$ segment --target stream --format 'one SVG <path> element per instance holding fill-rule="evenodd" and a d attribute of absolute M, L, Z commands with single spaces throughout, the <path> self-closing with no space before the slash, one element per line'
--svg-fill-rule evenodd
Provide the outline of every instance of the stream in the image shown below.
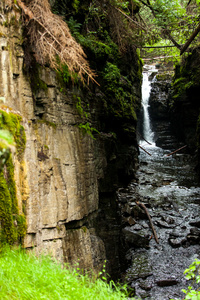
<path fill-rule="evenodd" d="M 143 99 L 143 108 L 144 114 L 143 118 L 144 130 L 143 135 L 145 139 L 140 141 L 140 146 L 147 151 L 140 150 L 139 160 L 140 166 L 137 173 L 137 180 L 130 183 L 128 187 L 119 189 L 118 194 L 118 201 L 123 219 L 123 230 L 122 228 L 125 255 L 125 259 L 128 266 L 124 275 L 126 281 L 135 291 L 135 295 L 143 299 L 156 300 L 183 299 L 184 295 L 181 289 L 186 288 L 189 284 L 186 280 L 183 274 L 184 270 L 193 262 L 195 258 L 200 258 L 200 189 L 197 176 L 194 170 L 195 166 L 191 156 L 184 150 L 180 151 L 173 155 L 167 156 L 174 149 L 164 149 L 157 147 L 153 141 L 154 134 L 151 130 L 151 126 L 148 111 L 148 99 L 151 88 L 150 86 L 149 75 L 155 72 L 155 68 L 151 66 L 145 71 L 142 91 Z M 145 205 L 151 217 L 155 230 L 157 234 L 159 243 L 157 243 L 154 237 L 145 211 L 136 204 L 136 200 Z M 145 140 L 151 142 L 150 146 Z"/>

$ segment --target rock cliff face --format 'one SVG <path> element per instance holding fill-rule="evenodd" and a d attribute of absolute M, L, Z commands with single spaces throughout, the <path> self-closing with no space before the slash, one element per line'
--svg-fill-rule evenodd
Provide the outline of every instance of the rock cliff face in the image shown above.
<path fill-rule="evenodd" d="M 153 132 L 155 133 L 154 139 L 155 138 L 156 145 L 165 149 L 169 149 L 174 150 L 179 147 L 179 141 L 174 135 L 171 123 L 169 101 L 169 97 L 172 79 L 174 74 L 174 72 L 171 66 L 167 64 L 163 63 L 164 64 L 157 65 L 157 72 L 151 85 L 152 86 L 149 101 L 149 111 L 151 118 Z"/>
<path fill-rule="evenodd" d="M 172 92 L 170 106 L 171 104 L 171 113 L 174 127 L 178 135 L 182 137 L 192 153 L 194 153 L 198 147 L 197 138 L 197 122 L 199 114 L 199 92 L 200 88 L 199 81 L 200 52 L 200 48 L 198 47 L 185 57 L 180 64 L 176 66 L 175 74 L 172 86 Z"/>
<path fill-rule="evenodd" d="M 79 261 L 79 267 L 85 269 L 92 269 L 96 272 L 100 271 L 107 257 L 111 268 L 115 264 L 115 272 L 119 269 L 119 261 L 118 254 L 120 225 L 116 209 L 115 192 L 119 185 L 133 177 L 137 164 L 137 147 L 134 126 L 123 122 L 110 124 L 110 130 L 116 125 L 118 135 L 117 140 L 112 132 L 102 132 L 107 121 L 103 123 L 104 117 L 104 107 L 101 100 L 101 93 L 97 86 L 92 86 L 88 89 L 84 88 L 78 90 L 74 85 L 62 92 L 56 73 L 46 67 L 38 66 L 27 74 L 25 72 L 25 53 L 23 47 L 22 29 L 19 22 L 20 16 L 18 9 L 13 10 L 1 3 L 0 44 L 0 88 L 1 110 L 14 113 L 21 116 L 26 135 L 26 147 L 24 153 L 23 160 L 19 161 L 15 153 L 13 157 L 15 169 L 15 178 L 19 210 L 24 212 L 27 220 L 27 230 L 24 240 L 24 247 L 33 249 L 38 252 L 50 252 L 59 261 L 73 264 Z M 100 132 L 94 139 L 89 135 L 82 132 L 79 125 L 83 122 L 83 118 L 78 111 L 74 100 L 81 96 L 90 104 L 90 119 Z M 140 78 L 135 87 L 139 100 L 140 92 Z M 33 78 L 37 79 L 33 85 Z"/>

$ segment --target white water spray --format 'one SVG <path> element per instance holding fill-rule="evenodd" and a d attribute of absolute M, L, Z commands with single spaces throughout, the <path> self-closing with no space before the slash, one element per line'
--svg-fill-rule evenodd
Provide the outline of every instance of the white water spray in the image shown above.
<path fill-rule="evenodd" d="M 144 66 L 146 70 L 143 73 L 142 92 L 142 97 L 143 115 L 143 135 L 144 139 L 151 143 L 155 142 L 154 141 L 154 134 L 151 128 L 149 113 L 148 109 L 149 107 L 149 100 L 151 88 L 151 82 L 149 79 L 149 77 L 152 73 L 157 71 L 155 67 L 156 66 L 152 66 L 146 65 Z"/>

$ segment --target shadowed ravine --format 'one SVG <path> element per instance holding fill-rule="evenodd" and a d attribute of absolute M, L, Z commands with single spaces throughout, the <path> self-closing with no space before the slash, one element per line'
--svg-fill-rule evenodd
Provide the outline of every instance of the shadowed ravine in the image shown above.
<path fill-rule="evenodd" d="M 118 197 L 124 222 L 123 234 L 124 238 L 124 247 L 126 250 L 126 260 L 129 266 L 126 272 L 126 279 L 135 290 L 136 295 L 144 299 L 160 300 L 177 299 L 182 299 L 184 294 L 180 290 L 188 286 L 183 274 L 184 270 L 193 262 L 195 258 L 200 258 L 200 250 L 199 246 L 200 238 L 200 189 L 198 185 L 197 176 L 194 171 L 194 164 L 190 155 L 183 151 L 181 151 L 172 156 L 165 156 L 171 152 L 155 146 L 154 144 L 150 145 L 144 141 L 140 141 L 140 145 L 152 155 L 150 156 L 141 149 L 139 158 L 140 162 L 140 166 L 137 174 L 138 182 L 133 182 L 127 188 L 119 190 Z M 147 207 L 158 237 L 159 243 L 156 242 L 149 225 L 149 221 L 144 211 L 136 205 L 136 201 L 143 203 Z M 145 140 L 149 136 L 145 134 Z"/>

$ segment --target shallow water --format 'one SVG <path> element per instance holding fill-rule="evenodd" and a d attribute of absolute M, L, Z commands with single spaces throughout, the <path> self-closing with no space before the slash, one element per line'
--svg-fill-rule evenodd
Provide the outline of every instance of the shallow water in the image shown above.
<path fill-rule="evenodd" d="M 148 96 L 146 92 L 151 90 L 147 75 L 149 76 L 155 68 L 146 66 L 143 83 L 146 87 L 143 86 L 144 95 L 143 99 L 147 109 L 143 109 L 143 135 L 145 140 L 151 141 L 151 146 L 145 141 L 140 141 L 140 146 L 148 152 L 144 152 L 140 147 L 140 152 L 139 159 L 140 165 L 137 175 L 138 182 L 132 182 L 127 188 L 119 190 L 118 195 L 119 206 L 121 210 L 123 225 L 122 234 L 124 242 L 124 254 L 128 267 L 125 273 L 125 280 L 135 291 L 136 296 L 149 300 L 158 300 L 183 299 L 184 295 L 180 290 L 187 287 L 188 283 L 184 277 L 183 272 L 196 258 L 200 258 L 200 191 L 199 180 L 194 170 L 195 166 L 193 159 L 187 152 L 187 147 L 173 155 L 167 156 L 171 151 L 157 147 L 152 141 L 154 135 L 151 129 L 148 111 Z M 138 201 L 146 206 L 151 217 L 158 239 L 157 243 L 152 232 L 149 221 L 145 212 L 136 203 Z"/>
<path fill-rule="evenodd" d="M 129 184 L 128 193 L 119 193 L 119 201 L 122 196 L 127 196 L 127 204 L 130 208 L 130 215 L 134 218 L 135 224 L 126 226 L 125 230 L 134 235 L 138 235 L 147 240 L 144 244 L 138 243 L 130 243 L 130 237 L 128 241 L 130 248 L 126 255 L 129 267 L 126 273 L 126 279 L 129 283 L 136 291 L 136 295 L 143 299 L 156 300 L 182 299 L 184 294 L 180 291 L 188 285 L 183 275 L 184 270 L 192 263 L 195 258 L 200 258 L 200 188 L 198 184 L 197 176 L 194 171 L 194 165 L 191 157 L 187 154 L 179 154 L 172 156 L 166 157 L 169 152 L 153 145 L 149 145 L 143 141 L 141 145 L 153 156 L 147 155 L 144 151 L 140 150 L 140 167 L 138 171 L 138 182 Z M 134 215 L 134 203 L 136 200 L 145 204 L 151 217 L 159 240 L 159 244 L 157 244 L 154 238 L 151 238 L 152 232 L 149 225 L 149 220 L 143 216 L 138 217 Z"/>

